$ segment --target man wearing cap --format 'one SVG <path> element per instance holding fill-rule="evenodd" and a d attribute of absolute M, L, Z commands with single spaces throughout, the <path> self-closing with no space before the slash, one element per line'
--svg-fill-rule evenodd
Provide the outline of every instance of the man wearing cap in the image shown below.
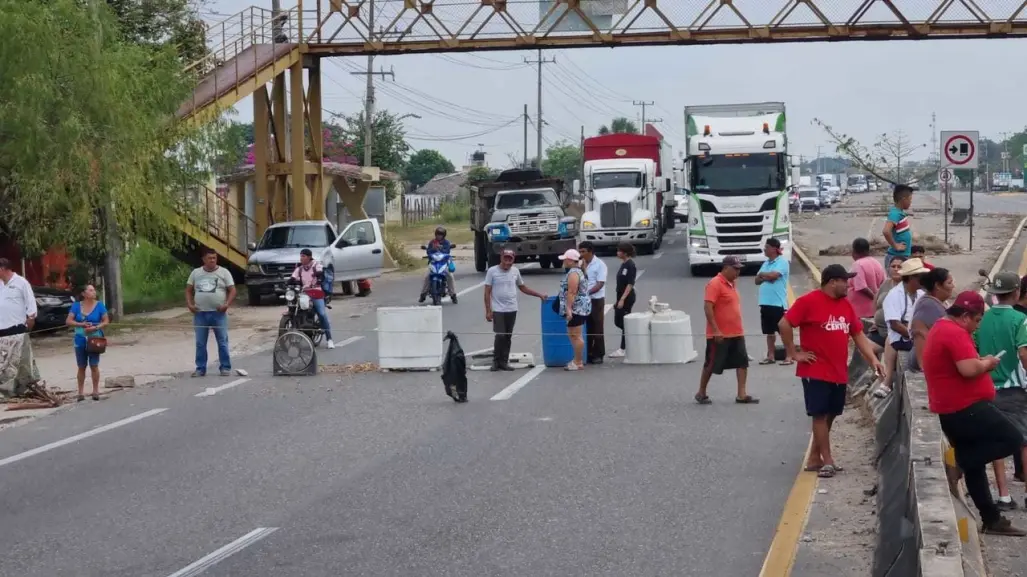
<path fill-rule="evenodd" d="M 745 404 L 756 404 L 760 400 L 747 394 L 746 386 L 748 362 L 748 357 L 745 342 L 739 293 L 735 284 L 743 267 L 737 256 L 728 256 L 723 259 L 721 272 L 706 285 L 704 300 L 704 309 L 706 321 L 706 345 L 704 365 L 701 374 L 699 389 L 694 398 L 698 404 L 706 405 L 712 403 L 707 394 L 707 387 L 713 374 L 721 375 L 725 369 L 736 369 L 737 385 L 736 403 Z"/>
<path fill-rule="evenodd" d="M 812 291 L 797 299 L 781 320 L 779 326 L 782 340 L 791 359 L 797 362 L 796 374 L 802 381 L 806 413 L 812 420 L 812 443 L 805 471 L 817 471 L 819 477 L 832 478 L 838 470 L 831 452 L 830 434 L 834 421 L 844 410 L 848 377 L 848 343 L 851 339 L 860 353 L 880 376 L 883 369 L 875 354 L 873 345 L 863 332 L 863 325 L 847 297 L 849 280 L 857 273 L 848 272 L 842 265 L 833 264 L 822 269 L 820 290 Z M 793 328 L 798 328 L 802 350 L 797 352 L 794 343 Z"/>
<path fill-rule="evenodd" d="M 788 261 L 782 257 L 781 242 L 775 238 L 769 238 L 764 247 L 764 253 L 767 259 L 761 266 L 754 281 L 758 287 L 758 302 L 760 313 L 762 333 L 766 336 L 767 350 L 766 358 L 760 361 L 761 365 L 773 364 L 775 360 L 774 351 L 779 322 L 785 313 L 788 305 L 787 298 L 787 288 L 789 280 L 790 266 Z M 784 360 L 781 364 L 791 364 L 790 360 Z"/>
<path fill-rule="evenodd" d="M 509 365 L 509 356 L 518 307 L 517 290 L 545 301 L 547 296 L 531 289 L 525 285 L 518 269 L 514 265 L 516 253 L 510 249 L 504 249 L 501 253 L 500 263 L 487 269 L 484 284 L 484 303 L 486 320 L 492 322 L 495 335 L 492 371 L 514 371 Z"/>
<path fill-rule="evenodd" d="M 989 374 L 996 390 L 995 405 L 1003 414 L 1022 434 L 1027 435 L 1027 376 L 1023 363 L 1027 362 L 1027 315 L 1013 308 L 1020 297 L 1020 278 L 1016 272 L 1002 271 L 994 276 L 986 287 L 987 292 L 993 295 L 998 302 L 985 312 L 978 328 L 973 336 L 979 354 L 983 356 L 1002 356 L 999 364 Z M 998 504 L 999 509 L 1012 509 L 1017 507 L 1009 495 L 1004 461 L 998 460 L 993 463 L 999 495 Z"/>
<path fill-rule="evenodd" d="M 896 371 L 897 352 L 912 351 L 913 345 L 910 322 L 916 300 L 924 293 L 920 286 L 920 277 L 928 271 L 920 259 L 910 258 L 903 262 L 899 272 L 902 282 L 891 289 L 883 301 L 884 318 L 888 326 L 886 345 L 895 352 L 886 356 L 884 377 L 879 387 L 873 392 L 877 398 L 885 398 L 891 391 L 891 380 Z"/>
<path fill-rule="evenodd" d="M 923 371 L 926 382 L 930 412 L 938 414 L 941 427 L 955 453 L 955 458 L 964 476 L 966 487 L 981 517 L 983 533 L 1025 537 L 1026 532 L 1014 526 L 1002 516 L 992 497 L 986 470 L 987 464 L 1006 458 L 1022 449 L 1024 436 L 994 404 L 996 390 L 989 373 L 999 366 L 1001 360 L 994 356 L 980 356 L 971 334 L 979 327 L 986 308 L 983 298 L 974 291 L 966 291 L 957 295 L 953 305 L 946 310 L 946 316 L 935 323 L 928 333 L 923 353 Z"/>

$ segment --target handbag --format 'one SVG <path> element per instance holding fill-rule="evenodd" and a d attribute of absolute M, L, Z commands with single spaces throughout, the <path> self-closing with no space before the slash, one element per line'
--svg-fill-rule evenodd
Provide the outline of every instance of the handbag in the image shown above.
<path fill-rule="evenodd" d="M 85 351 L 89 354 L 95 354 L 97 355 L 102 354 L 106 351 L 107 345 L 107 339 L 104 337 L 88 337 L 86 343 Z"/>

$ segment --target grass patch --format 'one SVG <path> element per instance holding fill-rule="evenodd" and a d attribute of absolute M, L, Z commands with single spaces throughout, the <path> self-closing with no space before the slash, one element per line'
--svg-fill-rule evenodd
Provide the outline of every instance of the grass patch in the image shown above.
<path fill-rule="evenodd" d="M 124 310 L 126 314 L 155 311 L 184 305 L 184 293 L 185 283 L 191 271 L 190 267 L 177 259 L 169 252 L 148 242 L 142 242 L 124 257 L 122 264 L 122 283 Z"/>
<path fill-rule="evenodd" d="M 469 249 L 473 248 L 473 241 L 474 235 L 467 221 L 465 213 L 464 221 L 453 226 L 433 220 L 429 221 L 424 221 L 404 227 L 397 225 L 389 225 L 386 232 L 387 242 L 395 242 L 408 245 L 420 245 L 429 242 L 434 236 L 434 229 L 441 224 L 447 228 L 447 238 L 453 243 L 460 247 Z"/>
<path fill-rule="evenodd" d="M 398 240 L 392 235 L 386 235 L 384 242 L 386 248 L 398 267 L 404 270 L 411 270 L 421 266 L 421 262 L 407 251 L 403 243 Z"/>

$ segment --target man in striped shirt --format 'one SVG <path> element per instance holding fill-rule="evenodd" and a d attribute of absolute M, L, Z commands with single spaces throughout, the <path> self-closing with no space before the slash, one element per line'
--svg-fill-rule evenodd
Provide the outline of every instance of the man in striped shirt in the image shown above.
<path fill-rule="evenodd" d="M 1016 272 L 1000 271 L 986 287 L 998 302 L 985 313 L 973 338 L 980 356 L 1002 355 L 999 365 L 989 374 L 996 389 L 995 405 L 1010 422 L 1014 424 L 1021 434 L 1027 436 L 1027 375 L 1023 367 L 1027 362 L 1027 315 L 1014 308 L 1020 297 L 1020 279 Z M 993 465 L 999 491 L 998 508 L 1005 510 L 1016 509 L 1016 503 L 1010 498 L 1005 473 L 1004 461 L 995 461 Z M 1022 458 L 1027 456 L 1021 451 Z"/>

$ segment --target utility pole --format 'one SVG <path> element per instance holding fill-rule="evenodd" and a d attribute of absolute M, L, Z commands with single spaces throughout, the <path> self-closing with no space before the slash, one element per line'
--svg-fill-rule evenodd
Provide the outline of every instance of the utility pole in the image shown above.
<path fill-rule="evenodd" d="M 528 135 L 529 125 L 528 104 L 524 104 L 523 119 L 523 161 L 522 168 L 528 169 Z"/>
<path fill-rule="evenodd" d="M 641 106 L 641 116 L 642 132 L 644 132 L 644 128 L 646 123 L 646 113 L 647 107 L 652 106 L 655 104 L 653 101 L 645 102 L 647 101 L 633 101 L 633 106 Z"/>
<path fill-rule="evenodd" d="M 120 260 L 122 249 L 117 223 L 114 199 L 113 195 L 101 206 L 99 211 L 102 227 L 105 233 L 105 252 L 103 282 L 104 300 L 109 309 L 113 320 L 120 320 L 123 313 L 123 297 L 121 291 L 121 264 Z M 104 39 L 100 15 L 100 0 L 92 0 L 90 4 L 96 33 L 95 46 L 98 60 L 101 56 Z"/>
<path fill-rule="evenodd" d="M 1008 146 L 1009 132 L 1001 132 L 1000 135 L 1003 139 L 1003 151 L 1001 155 L 1001 158 L 1003 166 L 1003 173 L 1009 172 L 1008 160 L 1009 160 Z"/>
<path fill-rule="evenodd" d="M 932 112 L 931 129 L 932 133 L 931 140 L 929 158 L 932 165 L 937 164 L 940 170 L 940 158 L 935 156 L 939 150 L 937 139 L 936 124 L 936 114 Z"/>
<path fill-rule="evenodd" d="M 373 71 L 374 56 L 370 53 L 367 58 L 367 72 L 350 72 L 355 75 L 366 75 L 365 118 L 364 166 L 373 166 L 373 142 L 374 138 L 373 125 L 375 109 L 374 76 L 378 75 L 383 78 L 390 76 L 395 79 L 394 70 L 387 71 L 383 69 L 378 72 Z M 368 18 L 369 40 L 373 41 L 374 36 L 375 5 L 374 0 L 368 0 Z M 281 0 L 275 0 L 276 4 Z"/>
<path fill-rule="evenodd" d="M 817 148 L 816 164 L 817 168 L 817 175 L 822 174 L 821 153 L 822 146 L 818 145 Z"/>
<path fill-rule="evenodd" d="M 541 167 L 543 152 L 543 133 L 542 129 L 543 125 L 542 104 L 543 70 L 543 65 L 556 62 L 555 57 L 548 60 L 543 58 L 541 49 L 539 49 L 537 60 L 532 61 L 527 59 L 524 60 L 526 64 L 537 64 L 537 130 L 537 162 L 539 167 Z"/>

